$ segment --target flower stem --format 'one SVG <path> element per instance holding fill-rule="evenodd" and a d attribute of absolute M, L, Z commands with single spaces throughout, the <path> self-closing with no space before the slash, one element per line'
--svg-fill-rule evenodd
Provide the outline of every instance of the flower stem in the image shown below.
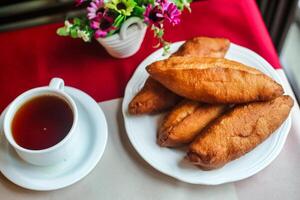
<path fill-rule="evenodd" d="M 164 37 L 164 32 L 163 25 L 160 26 L 162 27 L 158 27 L 154 25 L 153 24 L 151 28 L 154 32 L 154 36 L 158 39 L 158 43 L 153 47 L 158 48 L 160 46 L 164 47 L 163 48 L 163 54 L 164 56 L 169 54 L 170 52 L 170 43 L 168 41 L 164 40 L 163 35 Z"/>

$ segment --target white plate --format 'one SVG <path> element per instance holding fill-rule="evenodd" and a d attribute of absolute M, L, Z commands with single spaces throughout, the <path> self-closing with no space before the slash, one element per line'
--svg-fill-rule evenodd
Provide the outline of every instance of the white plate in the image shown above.
<path fill-rule="evenodd" d="M 45 167 L 35 166 L 25 162 L 18 156 L 13 148 L 7 142 L 3 133 L 3 118 L 5 111 L 2 114 L 0 118 L 0 126 L 1 130 L 0 139 L 0 169 L 4 176 L 16 184 L 27 189 L 38 190 L 54 190 L 68 186 L 78 181 L 87 175 L 96 165 L 102 156 L 105 149 L 107 138 L 107 123 L 103 112 L 96 102 L 87 94 L 77 89 L 66 86 L 65 90 L 74 100 L 78 108 L 79 117 L 78 122 L 79 132 L 76 143 L 77 149 L 69 159 L 55 165 Z"/>
<path fill-rule="evenodd" d="M 185 152 L 183 149 L 178 149 L 162 148 L 156 144 L 156 133 L 158 126 L 158 122 L 164 115 L 148 116 L 150 115 L 138 116 L 130 116 L 127 111 L 128 105 L 131 100 L 143 85 L 148 75 L 145 69 L 147 65 L 155 61 L 163 59 L 162 54 L 162 50 L 160 49 L 149 56 L 139 65 L 126 88 L 122 107 L 126 130 L 131 143 L 144 160 L 156 169 L 163 173 L 185 182 L 197 184 L 215 185 L 244 179 L 253 175 L 263 169 L 273 161 L 282 149 L 289 131 L 291 124 L 291 120 L 290 116 L 282 125 L 279 129 L 260 145 L 252 151 L 238 159 L 229 163 L 222 168 L 210 171 L 203 171 L 196 167 L 182 162 Z M 226 58 L 238 61 L 247 65 L 255 67 L 271 77 L 281 84 L 281 80 L 272 66 L 261 57 L 252 51 L 248 49 L 231 43 L 230 47 L 226 55 Z M 178 42 L 171 45 L 171 52 L 175 52 L 183 42 Z"/>

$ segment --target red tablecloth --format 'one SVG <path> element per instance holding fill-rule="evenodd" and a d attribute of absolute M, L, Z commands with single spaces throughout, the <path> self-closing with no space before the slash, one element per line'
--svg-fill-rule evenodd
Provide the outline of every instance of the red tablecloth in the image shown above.
<path fill-rule="evenodd" d="M 0 33 L 0 111 L 4 109 L 6 105 L 22 92 L 31 88 L 47 84 L 52 77 L 60 77 L 64 79 L 67 85 L 79 88 L 89 94 L 98 101 L 106 100 L 122 96 L 127 82 L 138 65 L 142 60 L 156 49 L 151 48 L 155 41 L 152 38 L 152 32 L 148 31 L 146 35 L 145 39 L 139 52 L 130 58 L 124 59 L 115 59 L 109 56 L 101 46 L 97 43 L 84 43 L 80 40 L 76 40 L 60 37 L 55 34 L 56 28 L 63 24 L 55 24 L 47 25 L 10 32 Z M 173 27 L 167 27 L 166 38 L 171 41 L 178 41 L 201 35 L 210 36 L 225 37 L 229 38 L 232 42 L 245 46 L 255 51 L 266 59 L 276 68 L 280 68 L 280 64 L 270 38 L 266 29 L 254 0 L 209 0 L 207 1 L 194 2 L 192 6 L 192 15 L 185 11 L 182 17 L 182 22 L 179 26 Z"/>

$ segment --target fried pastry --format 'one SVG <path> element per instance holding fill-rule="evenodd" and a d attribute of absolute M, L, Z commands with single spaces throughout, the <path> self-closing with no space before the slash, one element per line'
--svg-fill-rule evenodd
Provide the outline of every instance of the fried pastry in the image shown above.
<path fill-rule="evenodd" d="M 148 78 L 145 83 L 144 86 L 132 100 L 129 105 L 129 106 L 128 110 L 130 114 L 145 114 L 143 113 L 152 114 L 165 110 L 170 108 L 176 105 L 181 98 L 177 95 L 175 93 L 171 92 L 166 88 L 162 86 L 161 85 L 160 83 L 156 81 L 151 78 Z"/>
<path fill-rule="evenodd" d="M 146 83 L 142 89 L 134 98 L 129 105 L 129 113 L 137 115 L 138 114 L 151 114 L 167 110 L 174 106 L 178 101 L 180 97 L 164 87 L 164 86 L 155 80 L 149 77 L 145 83 Z M 211 57 L 224 57 L 229 47 L 230 43 L 228 39 L 218 38 L 201 37 L 197 37 L 186 41 L 179 49 L 179 50 L 170 56 L 188 56 Z"/>
<path fill-rule="evenodd" d="M 148 77 L 143 87 L 136 95 L 131 101 L 129 104 L 128 110 L 130 114 L 134 115 L 145 114 L 153 114 L 161 112 L 169 109 L 175 106 L 182 98 L 165 87 L 162 84 L 150 77 Z"/>
<path fill-rule="evenodd" d="M 253 149 L 271 135 L 287 118 L 293 105 L 293 101 L 291 97 L 287 96 L 280 96 L 273 100 L 265 102 L 256 102 L 238 106 L 233 109 L 219 118 L 201 133 L 190 146 L 187 155 L 187 159 L 194 164 L 205 170 L 213 169 L 222 167 L 227 163 L 242 156 Z"/>
<path fill-rule="evenodd" d="M 172 56 L 187 56 L 192 55 L 190 56 L 208 57 L 223 58 L 225 55 L 230 45 L 230 41 L 228 39 L 222 38 L 199 37 L 198 37 L 196 37 L 186 41 Z"/>
<path fill-rule="evenodd" d="M 225 110 L 227 106 L 223 105 L 212 105 L 201 103 L 196 101 L 188 100 L 183 100 L 165 117 L 161 126 L 158 132 L 157 139 L 157 143 L 162 146 L 167 147 L 175 147 L 190 143 L 204 127 L 205 127 L 212 121 L 221 115 Z"/>
<path fill-rule="evenodd" d="M 232 104 L 239 103 L 244 103 L 256 101 L 265 101 L 273 99 L 283 94 L 283 90 L 282 86 L 269 77 L 262 73 L 256 69 L 237 62 L 222 58 L 208 58 L 190 57 L 174 57 L 153 63 L 146 68 L 148 72 L 151 76 L 173 92 L 179 95 L 190 99 L 208 103 L 228 103 Z"/>

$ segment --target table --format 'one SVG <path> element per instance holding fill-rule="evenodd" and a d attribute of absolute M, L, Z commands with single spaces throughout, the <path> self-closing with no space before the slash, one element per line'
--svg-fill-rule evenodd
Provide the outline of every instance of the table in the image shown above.
<path fill-rule="evenodd" d="M 300 171 L 300 127 L 299 123 L 300 117 L 299 105 L 295 105 L 292 114 L 293 121 L 291 130 L 285 145 L 279 156 L 266 168 L 259 173 L 245 180 L 216 186 L 193 185 L 181 182 L 162 174 L 151 167 L 138 155 L 131 145 L 125 132 L 121 111 L 122 93 L 127 82 L 138 63 L 150 53 L 149 47 L 152 43 L 148 32 L 142 48 L 138 54 L 131 58 L 122 60 L 113 60 L 96 44 L 83 44 L 79 41 L 75 41 L 56 37 L 46 31 L 54 31 L 58 25 L 54 24 L 18 31 L 0 34 L 1 52 L 0 58 L 1 69 L 6 73 L 0 73 L 0 83 L 16 81 L 19 85 L 0 85 L 1 94 L 0 109 L 4 108 L 9 101 L 19 93 L 31 87 L 46 84 L 51 76 L 60 76 L 65 79 L 67 84 L 81 89 L 92 95 L 99 103 L 107 118 L 109 132 L 108 143 L 104 155 L 94 170 L 85 178 L 72 186 L 55 191 L 47 192 L 37 192 L 23 189 L 11 183 L 0 174 L 0 199 L 12 200 L 63 199 L 182 199 L 300 199 Z M 292 95 L 291 89 L 279 62 L 273 46 L 253 0 L 238 1 L 211 0 L 208 2 L 200 2 L 193 5 L 193 10 L 199 11 L 192 15 L 184 15 L 184 22 L 196 18 L 206 29 L 198 29 L 194 27 L 183 36 L 179 36 L 180 31 L 188 26 L 185 22 L 179 28 L 171 29 L 174 41 L 185 39 L 197 35 L 219 36 L 228 37 L 234 42 L 250 48 L 263 56 L 276 68 L 280 76 L 284 81 L 284 86 L 287 92 Z M 18 37 L 21 33 L 31 37 L 26 39 Z M 29 70 L 32 74 L 22 79 L 22 73 L 27 75 Z M 11 61 L 13 55 L 18 55 L 18 59 Z M 198 18 L 202 13 L 207 19 Z M 72 55 L 76 55 L 76 61 L 73 61 Z M 26 67 L 19 65 L 26 61 Z M 219 23 L 218 30 L 213 26 Z M 69 53 L 60 54 L 66 49 Z M 243 20 L 234 20 L 237 16 Z M 227 18 L 219 18 L 223 16 L 230 16 Z M 43 41 L 44 36 L 49 41 Z M 45 36 L 38 35 L 44 32 Z"/>

